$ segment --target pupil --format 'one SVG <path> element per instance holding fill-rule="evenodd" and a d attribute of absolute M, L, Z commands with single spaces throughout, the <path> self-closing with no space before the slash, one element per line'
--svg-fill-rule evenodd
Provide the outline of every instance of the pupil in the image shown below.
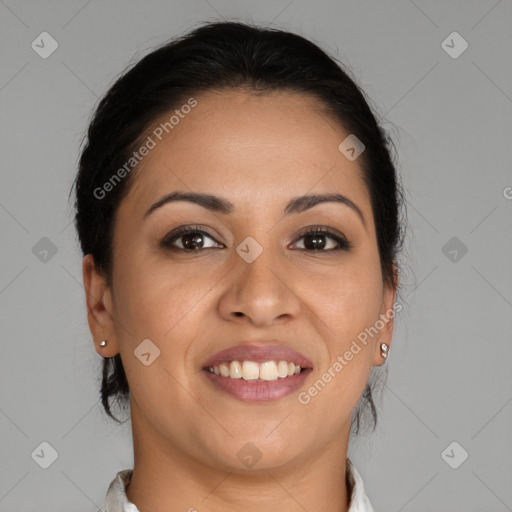
<path fill-rule="evenodd" d="M 203 236 L 199 233 L 195 233 L 191 235 L 184 235 L 183 238 L 184 242 L 183 245 L 185 248 L 200 249 L 194 244 L 200 244 L 202 241 Z"/>
<path fill-rule="evenodd" d="M 311 235 L 307 235 L 305 238 L 304 244 L 307 249 L 321 249 L 325 247 L 325 242 L 324 235 L 320 234 L 315 234 Z M 310 242 L 312 243 L 308 243 L 308 240 L 312 241 Z"/>

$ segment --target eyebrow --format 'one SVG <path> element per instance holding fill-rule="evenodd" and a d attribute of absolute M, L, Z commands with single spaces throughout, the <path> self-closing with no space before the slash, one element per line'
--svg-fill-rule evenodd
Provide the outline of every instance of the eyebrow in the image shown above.
<path fill-rule="evenodd" d="M 146 212 L 144 218 L 157 209 L 168 203 L 179 201 L 185 201 L 197 204 L 211 211 L 223 214 L 230 214 L 234 212 L 235 207 L 232 203 L 225 199 L 214 195 L 201 193 L 176 191 L 164 196 L 154 203 Z M 296 213 L 301 213 L 321 203 L 332 202 L 345 205 L 352 209 L 358 215 L 366 229 L 366 224 L 364 216 L 361 210 L 355 203 L 345 196 L 340 194 L 315 194 L 294 197 L 288 202 L 284 209 L 284 214 L 288 215 Z"/>

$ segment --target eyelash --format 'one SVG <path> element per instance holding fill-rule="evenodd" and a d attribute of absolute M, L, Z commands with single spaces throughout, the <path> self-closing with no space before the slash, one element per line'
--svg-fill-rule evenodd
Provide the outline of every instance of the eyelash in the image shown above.
<path fill-rule="evenodd" d="M 312 253 L 331 253 L 341 251 L 349 251 L 353 246 L 348 240 L 321 226 L 316 226 L 311 229 L 299 235 L 299 240 L 306 236 L 314 236 L 323 235 L 335 241 L 339 245 L 335 248 L 325 250 L 321 249 L 317 250 L 311 249 L 299 249 L 299 250 Z M 209 237 L 218 244 L 218 242 L 207 232 L 199 229 L 199 226 L 184 226 L 176 232 L 172 233 L 172 236 L 168 235 L 160 242 L 161 246 L 167 249 L 178 252 L 184 252 L 195 253 L 214 248 L 198 249 L 189 249 L 178 247 L 171 245 L 174 241 L 187 234 L 201 234 Z"/>

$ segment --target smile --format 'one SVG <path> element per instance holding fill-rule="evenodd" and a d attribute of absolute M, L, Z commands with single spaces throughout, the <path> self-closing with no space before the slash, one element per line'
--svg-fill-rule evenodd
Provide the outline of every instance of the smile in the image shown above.
<path fill-rule="evenodd" d="M 282 378 L 286 378 L 301 372 L 301 367 L 293 363 L 282 360 L 278 362 L 273 360 L 260 363 L 253 361 L 246 361 L 240 362 L 238 361 L 224 362 L 218 365 L 208 367 L 207 370 L 214 374 L 233 379 L 255 380 L 272 381 Z"/>

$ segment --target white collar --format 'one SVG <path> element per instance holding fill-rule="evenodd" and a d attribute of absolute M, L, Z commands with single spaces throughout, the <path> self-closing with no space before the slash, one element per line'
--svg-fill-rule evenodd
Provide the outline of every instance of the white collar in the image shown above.
<path fill-rule="evenodd" d="M 116 476 L 108 488 L 103 507 L 99 512 L 139 512 L 138 508 L 132 503 L 128 501 L 126 494 L 126 487 L 130 482 L 133 471 L 132 469 L 125 469 L 118 472 Z M 374 512 L 371 504 L 365 492 L 363 481 L 361 476 L 349 458 L 346 458 L 346 464 L 348 481 L 352 490 L 350 505 L 348 512 Z"/>

